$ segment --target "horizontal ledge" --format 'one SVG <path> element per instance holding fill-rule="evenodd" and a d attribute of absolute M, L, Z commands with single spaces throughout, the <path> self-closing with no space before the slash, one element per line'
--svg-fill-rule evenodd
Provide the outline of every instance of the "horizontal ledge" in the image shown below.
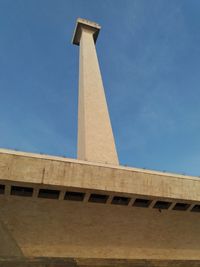
<path fill-rule="evenodd" d="M 112 165 L 107 163 L 97 162 L 92 162 L 84 160 L 69 158 L 62 156 L 58 156 L 42 154 L 13 150 L 0 148 L 0 157 L 2 153 L 3 154 L 6 154 L 15 156 L 19 156 L 29 158 L 41 159 L 48 160 L 71 163 L 79 164 L 89 166 L 94 166 L 107 168 L 112 169 L 122 170 L 129 171 L 137 172 L 146 174 L 150 174 L 161 175 L 161 176 L 177 178 L 184 179 L 189 179 L 193 180 L 200 181 L 200 177 L 196 176 L 192 176 L 175 173 L 173 173 L 165 171 L 159 171 L 147 169 L 133 167 L 120 165 Z"/>
<path fill-rule="evenodd" d="M 108 192 L 112 194 L 124 196 L 144 197 L 148 199 L 164 199 L 170 201 L 174 199 L 178 201 L 185 201 L 193 203 L 200 202 L 200 179 L 191 177 L 182 177 L 175 175 L 168 176 L 169 174 L 143 170 L 118 166 L 112 166 L 104 164 L 92 163 L 77 160 L 41 155 L 18 152 L 0 150 L 0 183 L 15 183 L 34 184 L 39 186 L 43 186 L 65 188 L 71 188 L 101 192 Z"/>

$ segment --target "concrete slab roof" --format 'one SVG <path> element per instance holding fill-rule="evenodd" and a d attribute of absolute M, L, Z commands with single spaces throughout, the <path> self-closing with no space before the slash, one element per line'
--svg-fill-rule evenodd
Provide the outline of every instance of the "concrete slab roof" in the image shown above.
<path fill-rule="evenodd" d="M 154 200 L 178 201 L 191 203 L 200 203 L 200 181 L 198 177 L 187 176 L 169 173 L 119 166 L 95 163 L 61 157 L 52 156 L 29 153 L 0 149 L 0 184 L 7 183 L 11 184 L 22 183 L 28 185 L 55 187 L 61 189 L 71 188 L 74 191 L 78 190 L 90 192 L 107 194 L 110 196 L 124 196 L 130 198 L 143 198 L 156 201 Z"/>

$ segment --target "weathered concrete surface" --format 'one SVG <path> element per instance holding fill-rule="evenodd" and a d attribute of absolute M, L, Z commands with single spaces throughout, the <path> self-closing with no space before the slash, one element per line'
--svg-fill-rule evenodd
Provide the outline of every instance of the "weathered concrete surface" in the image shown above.
<path fill-rule="evenodd" d="M 108 266 L 200 266 L 200 213 L 185 211 L 164 210 L 160 211 L 152 208 L 140 208 L 129 206 L 120 206 L 108 204 L 98 204 L 86 202 L 79 202 L 60 200 L 40 199 L 36 197 L 24 197 L 12 196 L 7 193 L 0 196 L 0 266 L 5 267 L 17 264 L 13 266 L 29 266 L 28 262 L 34 266 L 47 266 L 55 260 L 55 266 L 68 266 L 68 260 L 72 259 L 71 266 Z M 0 150 L 0 184 L 12 185 L 21 184 L 36 188 L 44 187 L 57 188 L 62 191 L 71 188 L 77 188 L 88 191 L 107 192 L 111 194 L 137 196 L 148 196 L 154 198 L 168 199 L 172 201 L 181 200 L 186 200 L 192 203 L 200 200 L 200 182 L 197 178 L 130 168 L 93 164 L 86 162 L 55 157 L 4 150 Z M 119 265 L 116 260 L 122 261 Z M 56 263 L 58 257 L 61 261 Z"/>
<path fill-rule="evenodd" d="M 200 214 L 165 211 L 160 212 L 156 210 L 127 207 L 120 207 L 96 204 L 68 202 L 51 200 L 33 199 L 22 199 L 19 197 L 10 197 L 9 199 L 1 198 L 0 205 L 2 220 L 15 241 L 17 242 L 24 255 L 30 257 L 60 257 L 109 258 L 144 259 L 164 259 L 189 259 L 199 259 L 200 239 Z"/>
<path fill-rule="evenodd" d="M 10 234 L 25 258 L 52 258 L 56 257 L 61 258 L 76 258 L 126 259 L 138 261 L 145 260 L 149 265 L 152 260 L 159 260 L 162 262 L 169 260 L 183 261 L 187 260 L 200 261 L 200 214 L 174 211 L 164 211 L 160 212 L 154 209 L 147 209 L 128 207 L 119 207 L 110 205 L 87 203 L 79 203 L 63 201 L 15 197 L 9 197 L 1 196 L 0 201 L 1 219 L 7 230 L 10 237 Z M 0 256 L 4 257 L 9 255 L 3 247 L 9 248 L 10 241 L 5 240 L 3 246 L 0 247 Z M 15 255 L 18 256 L 18 250 Z"/>
<path fill-rule="evenodd" d="M 119 165 L 113 134 L 108 111 L 99 65 L 95 47 L 94 38 L 95 33 L 101 29 L 96 23 L 86 21 L 78 18 L 76 30 L 74 37 L 79 36 L 78 45 L 80 42 L 79 69 L 79 100 L 78 123 L 78 159 L 91 161 L 92 162 L 99 162 Z"/>
<path fill-rule="evenodd" d="M 80 188 L 84 190 L 90 189 L 91 190 L 104 191 L 109 192 L 114 194 L 118 193 L 133 196 L 131 195 L 147 196 L 152 199 L 157 198 L 163 198 L 171 200 L 185 200 L 193 202 L 200 202 L 200 181 L 198 177 L 186 176 L 138 169 L 119 166 L 92 163 L 84 161 L 69 159 L 58 157 L 34 154 L 0 149 L 0 180 L 38 184 L 42 184 L 60 187 Z"/>
<path fill-rule="evenodd" d="M 13 238 L 12 234 L 7 227 L 5 223 L 3 223 L 4 219 L 5 218 L 0 219 L 0 256 L 8 257 L 9 258 L 14 256 L 15 257 L 23 257 L 23 254 L 20 248 L 17 243 L 17 241 Z"/>

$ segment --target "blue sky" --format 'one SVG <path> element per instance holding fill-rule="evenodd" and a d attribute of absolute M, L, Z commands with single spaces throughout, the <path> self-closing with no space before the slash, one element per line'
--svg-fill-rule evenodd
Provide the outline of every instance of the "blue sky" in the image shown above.
<path fill-rule="evenodd" d="M 77 120 L 78 66 L 78 47 L 70 44 L 77 16 L 98 22 L 102 27 L 97 43 L 97 49 L 115 138 L 120 161 L 122 165 L 196 175 L 200 176 L 200 33 L 199 29 L 200 21 L 200 0 L 195 0 L 57 0 L 0 0 L 0 147 L 25 151 L 70 157 L 76 158 Z"/>

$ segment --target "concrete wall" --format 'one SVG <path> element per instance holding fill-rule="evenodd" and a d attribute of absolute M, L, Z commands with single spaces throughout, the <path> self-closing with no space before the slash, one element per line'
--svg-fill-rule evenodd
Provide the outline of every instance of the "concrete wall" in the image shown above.
<path fill-rule="evenodd" d="M 122 167 L 116 167 L 109 165 L 102 165 L 55 157 L 37 155 L 19 152 L 0 150 L 0 184 L 6 184 L 5 193 L 0 195 L 0 266 L 4 267 L 6 264 L 1 265 L 1 260 L 17 258 L 22 259 L 36 259 L 41 258 L 50 259 L 54 258 L 67 259 L 75 259 L 76 264 L 62 265 L 57 266 L 116 266 L 115 260 L 124 259 L 126 266 L 189 266 L 200 266 L 200 212 L 155 209 L 151 207 L 147 208 L 115 205 L 109 203 L 101 204 L 89 203 L 87 197 L 92 192 L 99 192 L 112 195 L 130 196 L 131 200 L 137 197 L 149 197 L 154 201 L 158 199 L 174 202 L 185 201 L 198 204 L 200 200 L 200 182 L 197 178 Z M 60 198 L 55 200 L 37 198 L 38 188 L 51 188 L 60 190 L 62 196 L 67 189 L 86 191 L 86 199 L 82 202 L 71 201 Z M 35 188 L 32 197 L 14 196 L 10 194 L 10 188 L 14 184 Z M 84 259 L 94 259 L 92 263 L 83 263 Z M 101 260 L 112 260 L 112 263 L 102 262 Z M 40 266 L 52 266 L 45 264 Z M 121 262 L 119 266 L 125 266 Z"/>
<path fill-rule="evenodd" d="M 146 196 L 153 199 L 156 198 L 163 198 L 171 200 L 186 200 L 190 202 L 200 203 L 200 179 L 197 177 L 186 176 L 132 168 L 102 164 L 96 164 L 88 162 L 76 160 L 57 157 L 42 155 L 4 150 L 0 150 L 0 180 L 38 184 L 43 184 L 60 187 L 68 187 L 104 191 L 104 192 L 117 193 L 133 196 Z"/>
<path fill-rule="evenodd" d="M 114 206 L 110 205 L 89 203 L 80 203 L 64 201 L 14 197 L 0 196 L 1 221 L 0 228 L 1 239 L 0 256 L 15 256 L 36 257 L 64 257 L 87 258 L 135 259 L 190 260 L 200 260 L 200 218 L 199 214 L 174 211 L 161 211 L 153 209 Z"/>

